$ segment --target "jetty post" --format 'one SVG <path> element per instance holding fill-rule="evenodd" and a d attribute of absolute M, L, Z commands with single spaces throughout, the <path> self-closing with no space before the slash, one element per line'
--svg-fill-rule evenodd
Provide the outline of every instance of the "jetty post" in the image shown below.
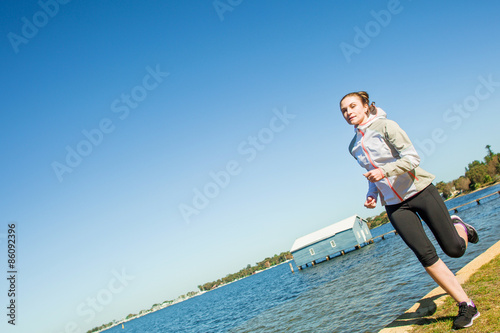
<path fill-rule="evenodd" d="M 466 206 L 475 201 L 476 201 L 477 205 L 480 205 L 481 203 L 480 201 L 484 199 L 493 195 L 499 194 L 500 196 L 500 191 L 496 191 L 498 192 L 492 193 L 490 194 L 477 199 L 466 203 L 449 209 L 449 211 L 453 211 L 454 213 L 458 213 L 458 208 L 460 208 Z"/>

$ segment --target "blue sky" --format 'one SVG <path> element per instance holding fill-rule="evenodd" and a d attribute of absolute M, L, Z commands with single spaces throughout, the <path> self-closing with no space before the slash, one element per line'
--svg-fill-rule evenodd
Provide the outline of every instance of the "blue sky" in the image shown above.
<path fill-rule="evenodd" d="M 347 92 L 363 90 L 407 131 L 423 158 L 422 167 L 446 182 L 463 174 L 466 164 L 485 155 L 485 144 L 500 152 L 497 120 L 500 95 L 498 2 L 368 1 L 291 1 L 285 2 L 246 1 L 192 2 L 156 1 L 61 1 L 2 1 L 1 45 L 2 101 L 0 132 L 2 152 L 0 212 L 1 267 L 6 272 L 6 225 L 15 222 L 18 239 L 18 317 L 15 329 L 3 319 L 0 326 L 10 332 L 80 332 L 170 299 L 291 247 L 295 238 L 357 213 L 366 218 L 382 211 L 381 206 L 372 211 L 362 208 L 367 187 L 362 170 L 346 150 L 354 130 L 341 118 L 338 101 Z M 8 286 L 5 280 L 0 285 L 3 304 Z M 180 209 L 190 206 L 188 219 Z"/>

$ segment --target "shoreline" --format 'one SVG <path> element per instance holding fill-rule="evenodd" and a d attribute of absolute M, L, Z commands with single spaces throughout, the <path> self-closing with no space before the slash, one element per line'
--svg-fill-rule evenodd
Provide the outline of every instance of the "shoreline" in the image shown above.
<path fill-rule="evenodd" d="M 141 314 L 137 314 L 137 315 L 128 319 L 124 318 L 118 321 L 112 325 L 105 328 L 101 330 L 98 330 L 91 333 L 97 333 L 104 332 L 112 328 L 131 321 L 135 319 L 137 319 L 147 315 L 164 309 L 187 300 L 201 295 L 208 292 L 209 291 L 201 291 L 196 294 L 192 296 L 181 299 L 177 301 L 177 299 L 172 301 L 172 303 L 167 305 L 163 307 L 160 307 L 154 310 L 151 310 L 147 312 Z M 88 330 L 87 331 L 87 332 L 91 330 L 92 329 Z"/>
<path fill-rule="evenodd" d="M 471 194 L 481 190 L 483 190 L 496 185 L 500 184 L 500 181 L 497 181 L 492 184 L 488 185 L 486 185 L 475 190 L 468 192 L 463 192 L 457 195 L 447 199 L 444 201 L 446 202 L 453 199 L 458 198 L 462 196 Z"/>
<path fill-rule="evenodd" d="M 425 317 L 435 312 L 437 308 L 443 304 L 448 295 L 441 287 L 436 287 L 418 301 L 409 309 L 399 316 L 392 322 L 379 331 L 379 333 L 409 333 L 413 330 L 413 326 L 425 319 Z M 500 241 L 497 242 L 457 272 L 456 276 L 461 285 L 464 283 L 485 264 L 489 262 L 500 254 Z"/>
<path fill-rule="evenodd" d="M 128 319 L 122 319 L 118 321 L 112 325 L 101 330 L 95 331 L 91 333 L 99 333 L 104 332 L 112 328 L 131 321 L 164 309 L 169 307 L 183 302 L 187 300 L 215 290 L 239 281 L 257 274 L 271 269 L 277 267 L 281 265 L 289 262 L 294 259 L 288 259 L 288 260 L 273 266 L 266 268 L 262 270 L 256 271 L 252 274 L 244 277 L 216 287 L 210 290 L 205 291 L 201 291 L 191 297 L 187 297 L 176 302 L 176 301 L 163 307 L 143 313 Z"/>

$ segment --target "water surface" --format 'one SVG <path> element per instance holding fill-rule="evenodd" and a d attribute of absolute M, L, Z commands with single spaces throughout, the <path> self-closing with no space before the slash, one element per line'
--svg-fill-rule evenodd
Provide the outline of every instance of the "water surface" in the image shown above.
<path fill-rule="evenodd" d="M 124 329 L 118 326 L 105 331 L 110 333 L 143 332 L 161 333 L 168 332 L 229 332 L 233 333 L 258 332 L 376 332 L 390 323 L 436 286 L 435 282 L 427 275 L 413 254 L 398 236 L 392 235 L 373 244 L 298 272 L 291 273 L 288 262 L 263 272 L 126 323 Z M 440 256 L 453 272 L 457 271 L 500 239 L 500 195 L 487 198 L 480 206 L 475 203 L 459 209 L 457 215 L 476 227 L 480 236 L 479 244 L 471 244 L 463 258 L 447 258 L 432 238 Z M 500 190 L 500 184 L 496 186 L 448 201 L 447 206 L 451 208 Z M 389 223 L 372 230 L 373 237 L 393 229 Z"/>

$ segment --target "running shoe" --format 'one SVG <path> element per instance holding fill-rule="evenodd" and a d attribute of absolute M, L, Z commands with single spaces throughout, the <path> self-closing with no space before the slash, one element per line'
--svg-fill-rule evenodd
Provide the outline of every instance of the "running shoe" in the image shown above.
<path fill-rule="evenodd" d="M 473 325 L 473 320 L 480 316 L 480 314 L 477 309 L 473 302 L 471 301 L 472 305 L 468 305 L 466 301 L 458 304 L 459 308 L 458 316 L 455 319 L 453 323 L 453 329 L 459 329 L 469 327 Z"/>
<path fill-rule="evenodd" d="M 452 215 L 451 218 L 454 224 L 459 223 L 463 225 L 466 229 L 467 233 L 468 242 L 473 243 L 478 243 L 479 239 L 478 233 L 477 232 L 475 228 L 468 224 L 464 222 L 461 218 L 456 215 Z"/>

